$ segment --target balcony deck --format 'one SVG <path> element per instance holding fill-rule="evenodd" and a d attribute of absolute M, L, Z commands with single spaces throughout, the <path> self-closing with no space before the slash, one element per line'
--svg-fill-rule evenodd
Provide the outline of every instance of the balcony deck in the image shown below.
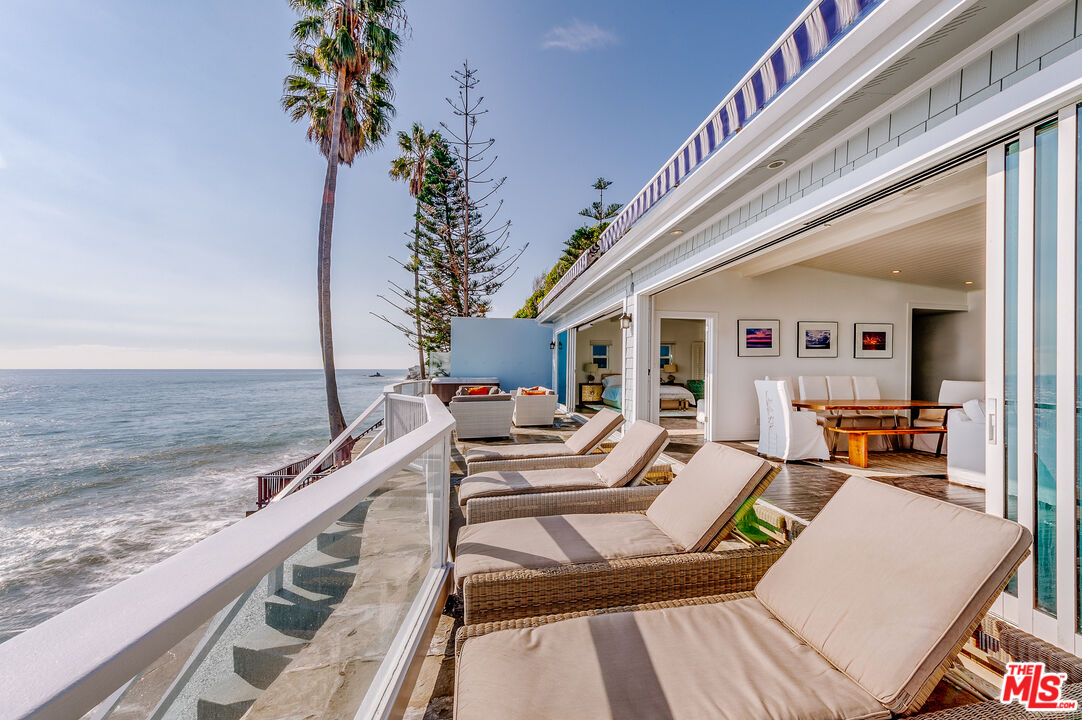
<path fill-rule="evenodd" d="M 984 492 L 946 482 L 946 461 L 918 453 L 873 453 L 871 467 L 865 470 L 848 466 L 841 462 L 824 467 L 819 464 L 800 462 L 787 463 L 763 496 L 764 500 L 804 520 L 812 520 L 849 476 L 859 472 L 877 480 L 966 507 L 984 511 Z M 404 720 L 451 720 L 453 709 L 454 675 L 454 634 L 461 625 L 461 612 L 452 598 L 441 617 L 418 676 Z M 456 487 L 466 472 L 464 456 L 468 449 L 480 445 L 560 441 L 569 435 L 579 426 L 571 417 L 560 416 L 553 427 L 515 428 L 511 439 L 484 442 L 456 440 L 452 448 L 451 486 Z M 975 697 L 944 681 L 925 705 L 926 711 L 976 702 Z M 681 463 L 686 462 L 703 443 L 701 436 L 676 433 L 664 454 Z M 450 547 L 454 547 L 458 529 L 465 523 L 456 502 L 451 501 Z M 745 443 L 725 443 L 748 453 L 755 453 L 754 445 Z M 676 422 L 672 429 L 684 429 Z M 677 419 L 666 419 L 666 425 Z"/>

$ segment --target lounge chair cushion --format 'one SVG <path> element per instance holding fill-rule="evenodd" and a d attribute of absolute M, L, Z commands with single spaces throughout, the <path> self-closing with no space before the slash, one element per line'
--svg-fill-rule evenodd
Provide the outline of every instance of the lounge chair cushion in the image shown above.
<path fill-rule="evenodd" d="M 476 497 L 583 489 L 589 489 L 603 487 L 592 468 L 576 468 L 574 469 L 550 469 L 523 471 L 494 471 L 479 473 L 468 476 L 462 480 L 458 493 L 460 505 L 465 506 L 468 500 Z"/>
<path fill-rule="evenodd" d="M 605 408 L 599 411 L 574 433 L 566 439 L 564 443 L 572 454 L 583 454 L 594 448 L 623 423 L 623 415 L 613 410 Z"/>
<path fill-rule="evenodd" d="M 840 489 L 755 588 L 755 596 L 786 626 L 891 710 L 902 713 L 914 705 L 926 683 L 1009 576 L 1030 546 L 1030 533 L 1016 523 L 854 476 Z"/>
<path fill-rule="evenodd" d="M 722 720 L 778 720 L 782 718 L 887 718 L 890 714 L 868 694 L 784 628 L 753 597 L 719 604 L 582 617 L 528 629 L 505 630 L 466 640 L 459 659 L 455 695 L 455 720 L 559 718 L 565 720 L 616 718 L 716 718 Z"/>
<path fill-rule="evenodd" d="M 568 564 L 599 562 L 606 560 L 678 553 L 682 550 L 664 533 L 642 514 L 580 514 L 506 519 L 466 526 L 460 531 L 456 547 L 454 568 L 456 585 L 460 590 L 465 578 L 473 574 L 522 569 L 536 569 Z"/>
<path fill-rule="evenodd" d="M 769 463 L 753 455 L 716 443 L 706 443 L 699 449 L 680 473 L 659 495 L 646 511 L 646 517 L 667 534 L 686 552 L 703 551 L 725 526 L 771 468 Z"/>
<path fill-rule="evenodd" d="M 657 425 L 643 421 L 638 421 L 631 426 L 616 445 L 594 469 L 601 482 L 608 487 L 620 487 L 628 485 L 640 474 L 651 465 L 667 443 L 669 435 L 665 429 Z"/>
<path fill-rule="evenodd" d="M 536 443 L 497 445 L 471 448 L 467 451 L 466 456 L 467 464 L 480 461 L 522 459 L 567 456 L 576 455 L 562 441 L 553 443 Z"/>

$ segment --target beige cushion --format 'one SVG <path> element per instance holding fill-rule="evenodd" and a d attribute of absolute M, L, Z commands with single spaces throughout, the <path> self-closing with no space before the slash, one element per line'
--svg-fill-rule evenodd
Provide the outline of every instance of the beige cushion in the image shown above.
<path fill-rule="evenodd" d="M 474 497 L 597 488 L 602 486 L 593 469 L 585 468 L 575 469 L 552 469 L 521 471 L 493 471 L 474 474 L 463 479 L 458 492 L 460 505 L 465 506 L 468 500 Z"/>
<path fill-rule="evenodd" d="M 710 542 L 729 521 L 771 468 L 769 463 L 753 455 L 716 443 L 707 443 L 698 450 L 678 476 L 663 490 L 646 511 L 646 517 L 667 534 L 682 548 L 689 552 L 705 550 Z"/>
<path fill-rule="evenodd" d="M 641 514 L 579 514 L 507 519 L 467 526 L 460 531 L 456 545 L 454 569 L 456 585 L 460 589 L 465 578 L 473 574 L 521 569 L 536 569 L 568 564 L 599 562 L 613 559 L 672 554 L 681 551 L 667 535 Z"/>
<path fill-rule="evenodd" d="M 499 445 L 490 445 L 472 448 L 467 451 L 466 458 L 468 463 L 481 461 L 538 458 L 548 457 L 569 456 L 577 454 L 568 448 L 566 444 L 562 442 L 554 443 L 534 443 Z"/>
<path fill-rule="evenodd" d="M 598 445 L 623 423 L 624 419 L 621 414 L 613 410 L 605 408 L 599 411 L 574 433 L 566 439 L 565 444 L 573 454 L 584 454 Z"/>
<path fill-rule="evenodd" d="M 594 471 L 602 483 L 610 487 L 618 487 L 628 485 L 642 472 L 651 465 L 664 448 L 668 441 L 668 432 L 658 425 L 639 420 L 625 431 L 623 436 L 602 462 L 595 466 Z"/>
<path fill-rule="evenodd" d="M 850 478 L 757 585 L 754 595 L 800 637 L 890 709 L 902 713 L 992 596 L 997 592 L 1030 546 L 1030 534 L 1018 524 L 855 476 Z"/>
<path fill-rule="evenodd" d="M 660 718 L 694 718 L 726 720 L 774 720 L 800 718 L 886 718 L 890 715 L 881 705 L 778 623 L 753 597 L 719 604 L 639 612 L 627 612 L 583 617 L 529 629 L 499 631 L 465 641 L 459 660 L 455 693 L 455 720 L 535 720 L 544 719 L 577 720 Z"/>

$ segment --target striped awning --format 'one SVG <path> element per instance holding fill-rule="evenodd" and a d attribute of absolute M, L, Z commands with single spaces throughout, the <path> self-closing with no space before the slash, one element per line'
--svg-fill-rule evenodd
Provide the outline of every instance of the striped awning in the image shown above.
<path fill-rule="evenodd" d="M 879 0 L 822 0 L 802 17 L 791 31 L 778 40 L 767 55 L 726 98 L 602 233 L 595 252 L 584 252 L 543 299 L 539 307 L 544 308 L 602 254 L 610 249 L 638 220 L 769 103 L 789 84 L 816 61 L 830 45 L 858 23 Z"/>

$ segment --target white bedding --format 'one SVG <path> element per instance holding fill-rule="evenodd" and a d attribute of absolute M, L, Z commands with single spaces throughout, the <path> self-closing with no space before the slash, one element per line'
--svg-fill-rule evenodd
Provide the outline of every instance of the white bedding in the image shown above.
<path fill-rule="evenodd" d="M 686 399 L 692 406 L 696 402 L 694 394 L 686 388 L 678 385 L 659 385 L 660 399 Z"/>

